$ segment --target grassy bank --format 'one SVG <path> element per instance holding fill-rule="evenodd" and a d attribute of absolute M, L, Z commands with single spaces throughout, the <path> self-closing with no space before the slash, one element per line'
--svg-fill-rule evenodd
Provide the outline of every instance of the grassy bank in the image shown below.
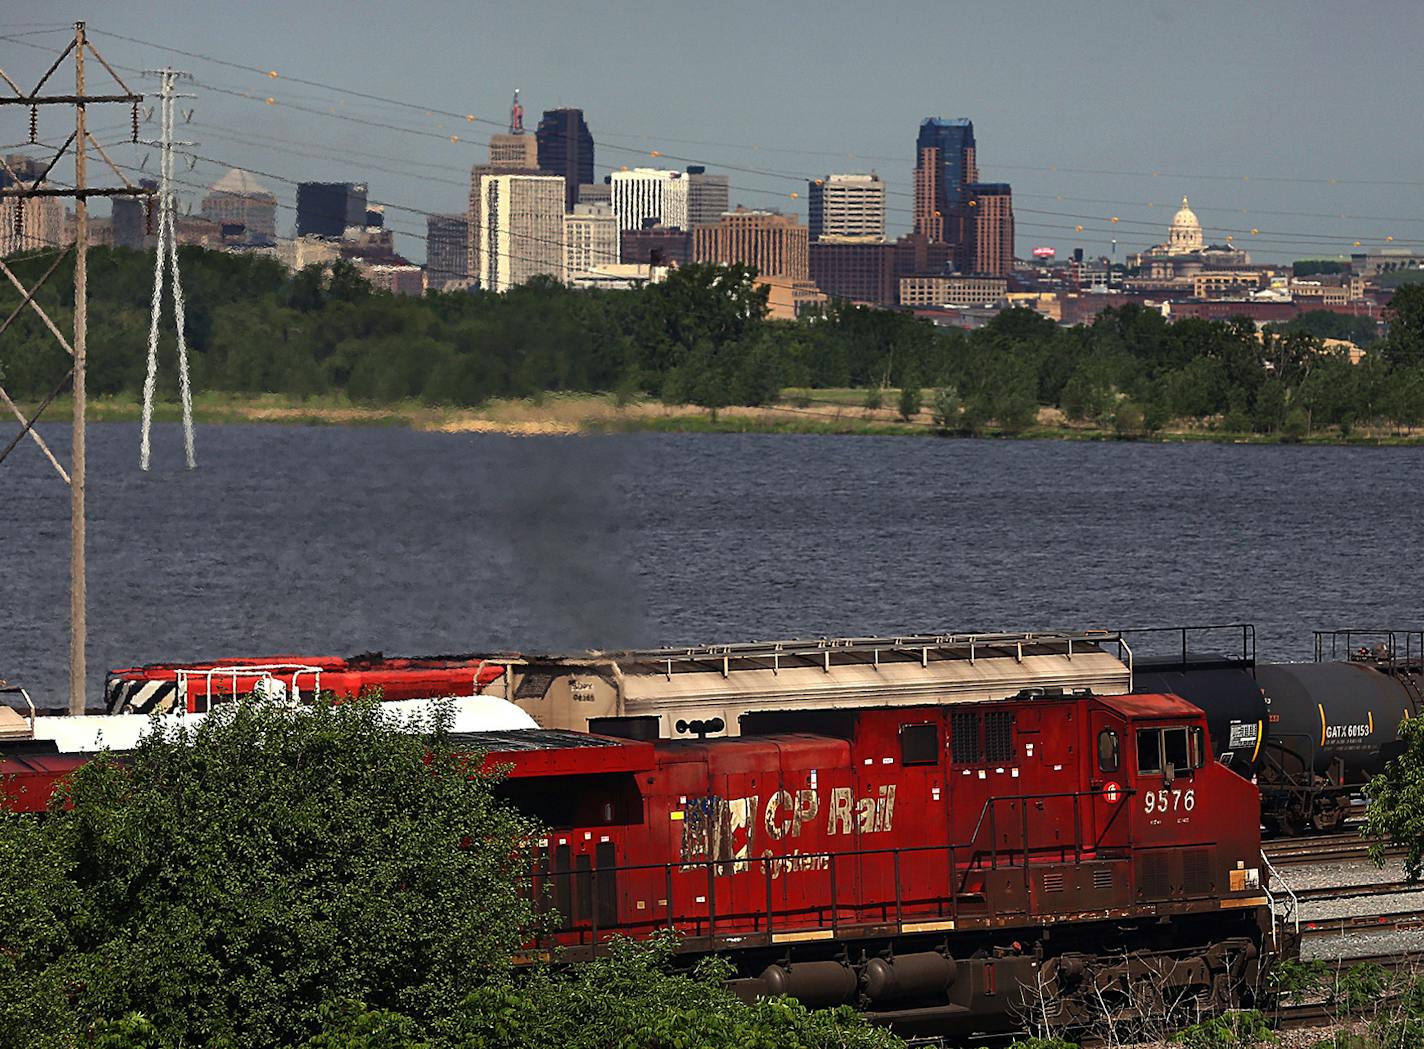
<path fill-rule="evenodd" d="M 850 389 L 789 389 L 776 406 L 710 409 L 689 405 L 667 405 L 651 400 L 624 401 L 609 394 L 551 394 L 539 399 L 495 399 L 478 408 L 440 408 L 409 400 L 380 406 L 353 403 L 342 395 L 304 398 L 273 394 L 255 396 L 209 392 L 196 396 L 193 415 L 199 423 L 220 424 L 354 425 L 401 426 L 440 432 L 490 432 L 520 435 L 561 435 L 608 432 L 766 433 L 941 436 L 928 409 L 906 421 L 897 414 L 898 390 L 885 390 L 882 408 L 865 408 L 866 391 Z M 1040 408 L 1036 424 L 1010 435 L 991 425 L 981 431 L 980 436 L 1095 441 L 1124 439 L 1110 427 L 1067 420 L 1058 409 Z M 1214 419 L 1177 420 L 1156 434 L 1127 435 L 1131 439 L 1165 442 L 1284 443 L 1285 435 L 1231 432 L 1216 428 Z M 1304 435 L 1292 444 L 1424 445 L 1424 430 L 1356 429 L 1346 435 L 1333 428 Z M 141 419 L 141 404 L 133 397 L 91 398 L 87 417 L 93 422 L 132 422 Z M 70 402 L 62 397 L 50 405 L 43 418 L 50 424 L 66 422 L 73 413 Z M 155 418 L 163 423 L 180 420 L 179 405 L 166 400 L 155 405 Z"/>

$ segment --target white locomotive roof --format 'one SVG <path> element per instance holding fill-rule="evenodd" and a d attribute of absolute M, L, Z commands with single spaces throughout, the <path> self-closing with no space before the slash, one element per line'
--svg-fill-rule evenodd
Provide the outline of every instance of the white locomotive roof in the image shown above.
<path fill-rule="evenodd" d="M 902 706 L 929 703 L 1002 700 L 1027 689 L 1089 689 L 1098 694 L 1119 694 L 1131 691 L 1130 670 L 1121 660 L 1099 649 L 1086 648 L 1067 654 L 1024 655 L 1021 659 L 964 659 L 840 662 L 813 666 L 741 667 L 725 675 L 719 668 L 691 671 L 683 669 L 669 674 L 647 664 L 627 673 L 622 684 L 627 715 L 686 709 L 701 703 L 730 704 L 743 710 L 778 709 L 792 702 L 798 708 Z"/>
<path fill-rule="evenodd" d="M 129 714 L 37 717 L 34 721 L 33 739 L 53 741 L 59 753 L 92 753 L 107 749 L 117 751 L 133 749 L 156 723 L 163 728 L 199 725 L 208 713 L 168 713 L 151 718 Z M 395 701 L 380 705 L 380 713 L 402 731 L 421 732 L 431 730 L 442 704 L 448 705 L 451 717 L 449 732 L 462 734 L 533 729 L 538 727 L 534 719 L 514 704 L 494 696 L 478 695 L 465 697 Z"/>

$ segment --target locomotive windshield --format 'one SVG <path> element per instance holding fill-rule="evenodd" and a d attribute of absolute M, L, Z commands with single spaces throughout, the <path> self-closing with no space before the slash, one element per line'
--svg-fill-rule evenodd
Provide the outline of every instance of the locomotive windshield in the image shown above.
<path fill-rule="evenodd" d="M 1137 757 L 1137 770 L 1139 774 L 1159 774 L 1169 767 L 1177 772 L 1200 768 L 1205 757 L 1200 727 L 1169 727 L 1139 728 L 1136 733 Z"/>

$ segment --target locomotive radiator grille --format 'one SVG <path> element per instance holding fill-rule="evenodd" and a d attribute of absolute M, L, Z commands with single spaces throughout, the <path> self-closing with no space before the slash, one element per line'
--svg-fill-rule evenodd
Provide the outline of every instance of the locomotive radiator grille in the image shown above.
<path fill-rule="evenodd" d="M 1209 895 L 1212 890 L 1210 849 L 1188 849 L 1183 852 L 1183 888 L 1188 896 L 1200 896 Z"/>
<path fill-rule="evenodd" d="M 1140 867 L 1140 889 L 1147 898 L 1166 898 L 1171 895 L 1170 856 L 1164 852 L 1150 852 L 1143 855 Z"/>

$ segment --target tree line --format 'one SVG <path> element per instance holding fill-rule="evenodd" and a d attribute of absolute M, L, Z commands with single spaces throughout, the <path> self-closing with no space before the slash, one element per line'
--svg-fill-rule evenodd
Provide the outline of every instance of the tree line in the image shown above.
<path fill-rule="evenodd" d="M 1019 431 L 1033 424 L 1042 405 L 1125 432 L 1153 432 L 1175 419 L 1208 420 L 1228 431 L 1290 434 L 1366 425 L 1408 427 L 1424 423 L 1424 285 L 1405 285 L 1395 294 L 1388 333 L 1356 364 L 1324 348 L 1325 337 L 1371 342 L 1373 322 L 1320 312 L 1260 332 L 1248 321 L 1177 320 L 1134 305 L 1105 310 L 1092 323 L 1067 329 L 1027 309 L 1006 310 L 978 331 L 938 327 L 908 314 L 835 302 L 794 322 L 767 318 L 767 293 L 748 267 L 689 266 L 673 271 L 666 282 L 629 291 L 583 291 L 540 278 L 502 295 L 460 292 L 409 298 L 375 292 L 348 263 L 290 273 L 272 258 L 181 249 L 194 384 L 200 390 L 311 396 L 340 393 L 359 403 L 421 402 L 434 406 L 477 406 L 494 397 L 534 397 L 553 392 L 600 392 L 716 407 L 770 404 L 786 387 L 900 389 L 902 407 L 928 403 L 942 429 Z M 97 249 L 90 255 L 90 393 L 135 396 L 144 382 L 152 256 L 120 249 Z M 0 340 L 0 369 L 11 395 L 33 402 L 62 387 L 68 364 L 39 319 L 25 310 Z M 63 327 L 70 309 L 66 262 L 38 296 Z M 44 255 L 12 261 L 24 278 L 35 279 L 49 261 Z M 176 384 L 171 367 L 160 374 L 170 397 Z"/>

